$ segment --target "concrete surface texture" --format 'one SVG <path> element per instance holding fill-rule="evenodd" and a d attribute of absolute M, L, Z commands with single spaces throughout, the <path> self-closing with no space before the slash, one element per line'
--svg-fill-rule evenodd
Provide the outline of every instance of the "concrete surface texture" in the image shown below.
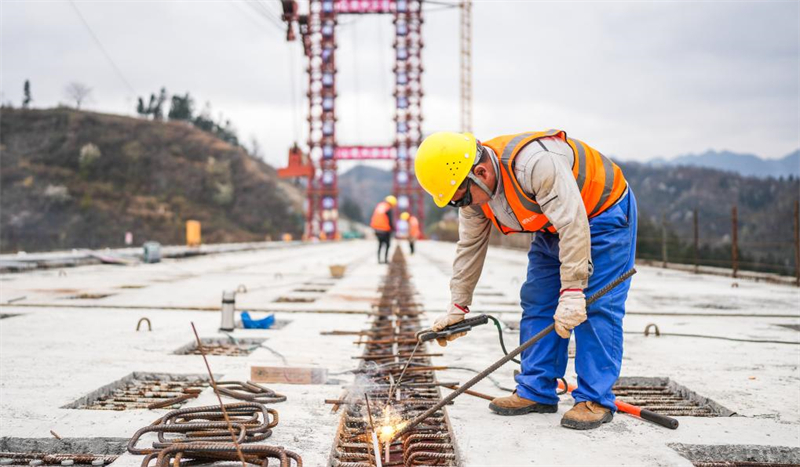
<path fill-rule="evenodd" d="M 227 380 L 246 381 L 253 365 L 326 368 L 329 373 L 328 385 L 265 384 L 289 399 L 271 406 L 280 412 L 280 422 L 267 442 L 300 453 L 308 466 L 326 465 L 340 417 L 323 400 L 339 398 L 353 379 L 348 371 L 356 368 L 361 351 L 353 336 L 320 334 L 331 330 L 365 330 L 386 266 L 377 264 L 373 241 L 300 245 L 224 253 L 131 266 L 95 265 L 0 275 L 0 313 L 11 316 L 0 320 L 0 438 L 52 438 L 50 430 L 65 438 L 127 438 L 168 410 L 93 411 L 62 408 L 89 394 L 134 372 L 207 374 L 201 356 L 174 354 L 195 340 L 189 323 L 194 322 L 202 338 L 226 337 L 218 331 L 222 291 L 237 290 L 236 309 L 250 310 L 256 319 L 272 311 L 286 326 L 267 330 L 235 329 L 233 337 L 266 340 L 247 357 L 209 356 L 214 373 Z M 737 414 L 728 418 L 678 417 L 681 427 L 672 431 L 626 415 L 617 415 L 612 423 L 585 433 L 560 428 L 559 419 L 572 405 L 571 397 L 563 395 L 558 414 L 502 417 L 489 413 L 487 401 L 463 394 L 447 410 L 455 433 L 463 466 L 556 465 L 691 465 L 684 453 L 714 453 L 714 446 L 756 446 L 763 452 L 789 452 L 773 462 L 788 459 L 800 446 L 800 291 L 793 287 L 644 267 L 634 278 L 626 316 L 623 377 L 665 377 Z M 512 325 L 519 320 L 519 289 L 525 277 L 525 252 L 492 248 L 472 306 L 475 311 L 493 314 L 511 326 L 504 332 L 509 349 L 519 341 Z M 454 244 L 419 241 L 417 255 L 408 256 L 407 244 L 403 244 L 413 281 L 430 321 L 448 305 L 450 267 L 455 248 Z M 502 356 L 495 327 L 485 326 L 450 344 L 433 363 L 451 368 L 437 373 L 439 380 L 466 382 L 475 373 L 457 367 L 481 370 Z M 513 388 L 513 363 L 499 370 L 473 389 L 494 396 L 509 394 L 498 387 Z M 211 389 L 184 407 L 216 403 Z M 331 279 L 328 268 L 332 264 L 348 265 L 343 279 Z M 124 454 L 114 466 L 138 466 L 142 458 Z M 153 331 L 134 331 L 141 316 L 152 320 Z M 645 337 L 642 332 L 649 323 L 657 324 L 662 335 Z M 571 360 L 566 377 L 574 385 L 575 373 Z M 429 352 L 440 352 L 438 346 L 429 344 Z M 737 450 L 726 447 L 719 455 Z"/>

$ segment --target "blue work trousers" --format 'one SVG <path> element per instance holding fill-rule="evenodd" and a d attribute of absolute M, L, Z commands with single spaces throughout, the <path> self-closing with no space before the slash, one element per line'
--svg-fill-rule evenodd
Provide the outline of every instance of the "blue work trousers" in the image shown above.
<path fill-rule="evenodd" d="M 575 368 L 578 376 L 578 388 L 571 393 L 575 401 L 593 401 L 615 411 L 613 387 L 620 373 L 623 348 L 622 320 L 625 313 L 625 304 L 630 286 L 630 278 L 587 307 L 587 320 L 574 329 L 576 344 Z M 585 293 L 587 298 L 634 266 L 637 225 L 637 206 L 633 192 L 629 188 L 627 194 L 616 204 L 589 221 L 591 236 L 591 255 L 594 268 Z M 558 234 L 537 233 L 528 254 L 529 261 L 526 281 L 521 290 L 522 317 L 520 325 L 520 343 L 524 342 L 554 322 L 553 316 L 557 307 L 561 287 Z M 556 395 L 557 379 L 564 376 L 568 359 L 568 339 L 563 339 L 553 331 L 521 354 L 521 372 L 516 378 L 518 395 L 545 404 L 557 404 L 560 398 Z"/>

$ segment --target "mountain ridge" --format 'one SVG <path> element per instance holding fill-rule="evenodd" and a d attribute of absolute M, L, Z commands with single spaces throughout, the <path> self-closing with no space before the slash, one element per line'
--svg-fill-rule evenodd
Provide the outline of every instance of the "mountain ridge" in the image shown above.
<path fill-rule="evenodd" d="M 646 164 L 654 166 L 689 166 L 702 167 L 735 172 L 745 176 L 766 177 L 775 177 L 800 176 L 800 149 L 794 151 L 779 159 L 764 159 L 754 154 L 744 153 L 737 153 L 733 151 L 725 150 L 718 151 L 710 149 L 702 153 L 696 154 L 691 153 L 677 156 L 669 159 L 663 158 L 658 158 L 647 161 Z"/>

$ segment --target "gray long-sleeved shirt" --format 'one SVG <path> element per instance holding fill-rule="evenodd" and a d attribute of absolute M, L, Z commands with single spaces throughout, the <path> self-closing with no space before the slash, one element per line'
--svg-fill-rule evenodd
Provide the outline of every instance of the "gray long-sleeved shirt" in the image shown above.
<path fill-rule="evenodd" d="M 591 241 L 588 218 L 572 169 L 574 157 L 571 147 L 558 137 L 547 137 L 533 142 L 525 146 L 515 158 L 515 175 L 523 191 L 537 202 L 558 233 L 561 283 L 562 288 L 586 288 L 591 268 Z M 452 302 L 463 306 L 471 305 L 473 292 L 481 274 L 488 246 L 492 223 L 477 205 L 459 209 L 459 238 L 450 286 Z M 498 171 L 496 189 L 489 204 L 498 222 L 506 227 L 521 229 L 505 197 L 502 179 Z M 491 149 L 486 147 L 494 161 L 497 172 L 497 157 Z"/>

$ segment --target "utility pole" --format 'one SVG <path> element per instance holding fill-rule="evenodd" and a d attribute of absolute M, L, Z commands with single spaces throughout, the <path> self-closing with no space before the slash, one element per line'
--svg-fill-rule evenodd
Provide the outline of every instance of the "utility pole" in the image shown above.
<path fill-rule="evenodd" d="M 472 43 L 471 39 L 472 33 L 472 0 L 463 0 L 460 7 L 460 70 L 460 89 L 461 111 L 461 131 L 473 133 L 472 122 Z"/>
<path fill-rule="evenodd" d="M 667 231 L 666 226 L 665 215 L 666 214 L 662 213 L 661 225 L 662 229 L 662 267 L 667 268 L 668 257 L 667 252 Z"/>
<path fill-rule="evenodd" d="M 736 278 L 738 273 L 738 248 L 737 207 L 734 205 L 732 209 L 732 263 L 733 277 Z"/>
<path fill-rule="evenodd" d="M 694 272 L 699 273 L 698 257 L 699 251 L 699 241 L 698 218 L 698 211 L 696 207 L 693 212 L 693 220 L 694 242 Z"/>
<path fill-rule="evenodd" d="M 797 286 L 800 286 L 800 200 L 795 200 L 794 221 L 794 235 L 795 257 L 796 283 Z"/>

